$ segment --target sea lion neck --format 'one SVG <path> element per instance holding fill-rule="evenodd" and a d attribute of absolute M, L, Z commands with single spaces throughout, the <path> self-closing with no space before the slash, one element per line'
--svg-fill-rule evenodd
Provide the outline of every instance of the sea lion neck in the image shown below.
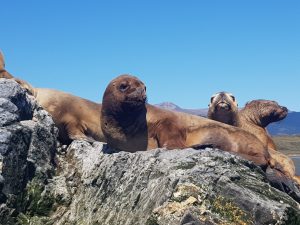
<path fill-rule="evenodd" d="M 262 118 L 260 116 L 258 112 L 260 110 L 255 108 L 254 111 L 252 108 L 251 110 L 246 107 L 240 111 L 241 116 L 239 117 L 244 119 L 242 120 L 244 120 L 251 123 L 262 127 L 265 127 L 269 124 L 265 125 L 266 121 L 265 123 Z"/>

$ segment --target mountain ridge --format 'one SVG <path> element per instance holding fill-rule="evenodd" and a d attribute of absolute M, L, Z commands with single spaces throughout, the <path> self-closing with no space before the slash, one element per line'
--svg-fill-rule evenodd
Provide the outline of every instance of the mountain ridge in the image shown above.
<path fill-rule="evenodd" d="M 289 111 L 288 115 L 284 120 L 274 123 L 270 124 L 267 128 L 270 134 L 274 136 L 287 135 L 299 135 L 300 133 L 300 112 L 290 111 Z M 207 114 L 208 108 L 188 109 L 182 108 L 179 106 L 171 102 L 161 102 L 163 103 L 155 104 L 155 105 L 159 107 L 164 109 L 187 113 L 204 117 L 207 117 Z"/>

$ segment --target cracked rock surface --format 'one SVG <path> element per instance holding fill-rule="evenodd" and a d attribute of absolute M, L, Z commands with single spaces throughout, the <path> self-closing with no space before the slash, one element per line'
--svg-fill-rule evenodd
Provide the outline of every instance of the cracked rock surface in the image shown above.
<path fill-rule="evenodd" d="M 286 194 L 270 186 L 263 171 L 250 162 L 220 150 L 208 149 L 200 151 L 192 149 L 176 150 L 167 151 L 163 149 L 133 153 L 122 152 L 114 153 L 105 144 L 98 142 L 92 144 L 82 141 L 73 141 L 70 146 L 57 146 L 57 131 L 51 118 L 47 112 L 38 106 L 33 98 L 28 95 L 16 82 L 0 78 L 0 224 L 62 224 L 71 225 L 75 224 L 128 225 L 157 225 L 248 224 L 300 224 L 300 215 L 299 204 Z"/>

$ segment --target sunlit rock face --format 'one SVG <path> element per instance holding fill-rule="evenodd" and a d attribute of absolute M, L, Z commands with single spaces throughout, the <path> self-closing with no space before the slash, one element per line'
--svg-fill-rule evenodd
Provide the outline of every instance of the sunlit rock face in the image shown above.
<path fill-rule="evenodd" d="M 102 143 L 96 142 L 92 144 L 82 141 L 75 141 L 69 146 L 57 146 L 57 131 L 51 117 L 48 113 L 38 106 L 34 99 L 28 95 L 16 82 L 0 79 L 0 224 L 72 224 L 130 225 L 139 224 L 143 225 L 228 224 L 300 224 L 300 215 L 299 204 L 286 194 L 270 186 L 263 171 L 250 162 L 220 150 L 212 149 L 199 150 L 189 149 L 168 151 L 161 149 L 138 153 L 115 152 Z"/>

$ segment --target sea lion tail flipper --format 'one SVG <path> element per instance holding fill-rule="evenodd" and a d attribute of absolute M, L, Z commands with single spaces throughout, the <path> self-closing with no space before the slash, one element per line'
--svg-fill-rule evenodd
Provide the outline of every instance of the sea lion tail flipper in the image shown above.
<path fill-rule="evenodd" d="M 266 174 L 267 178 L 272 186 L 286 193 L 292 197 L 292 198 L 298 202 L 300 202 L 300 192 L 299 188 L 292 179 L 291 179 L 285 175 L 280 171 L 279 170 L 268 167 L 266 171 Z"/>
<path fill-rule="evenodd" d="M 0 69 L 4 69 L 5 67 L 5 63 L 4 56 L 0 48 Z"/>

